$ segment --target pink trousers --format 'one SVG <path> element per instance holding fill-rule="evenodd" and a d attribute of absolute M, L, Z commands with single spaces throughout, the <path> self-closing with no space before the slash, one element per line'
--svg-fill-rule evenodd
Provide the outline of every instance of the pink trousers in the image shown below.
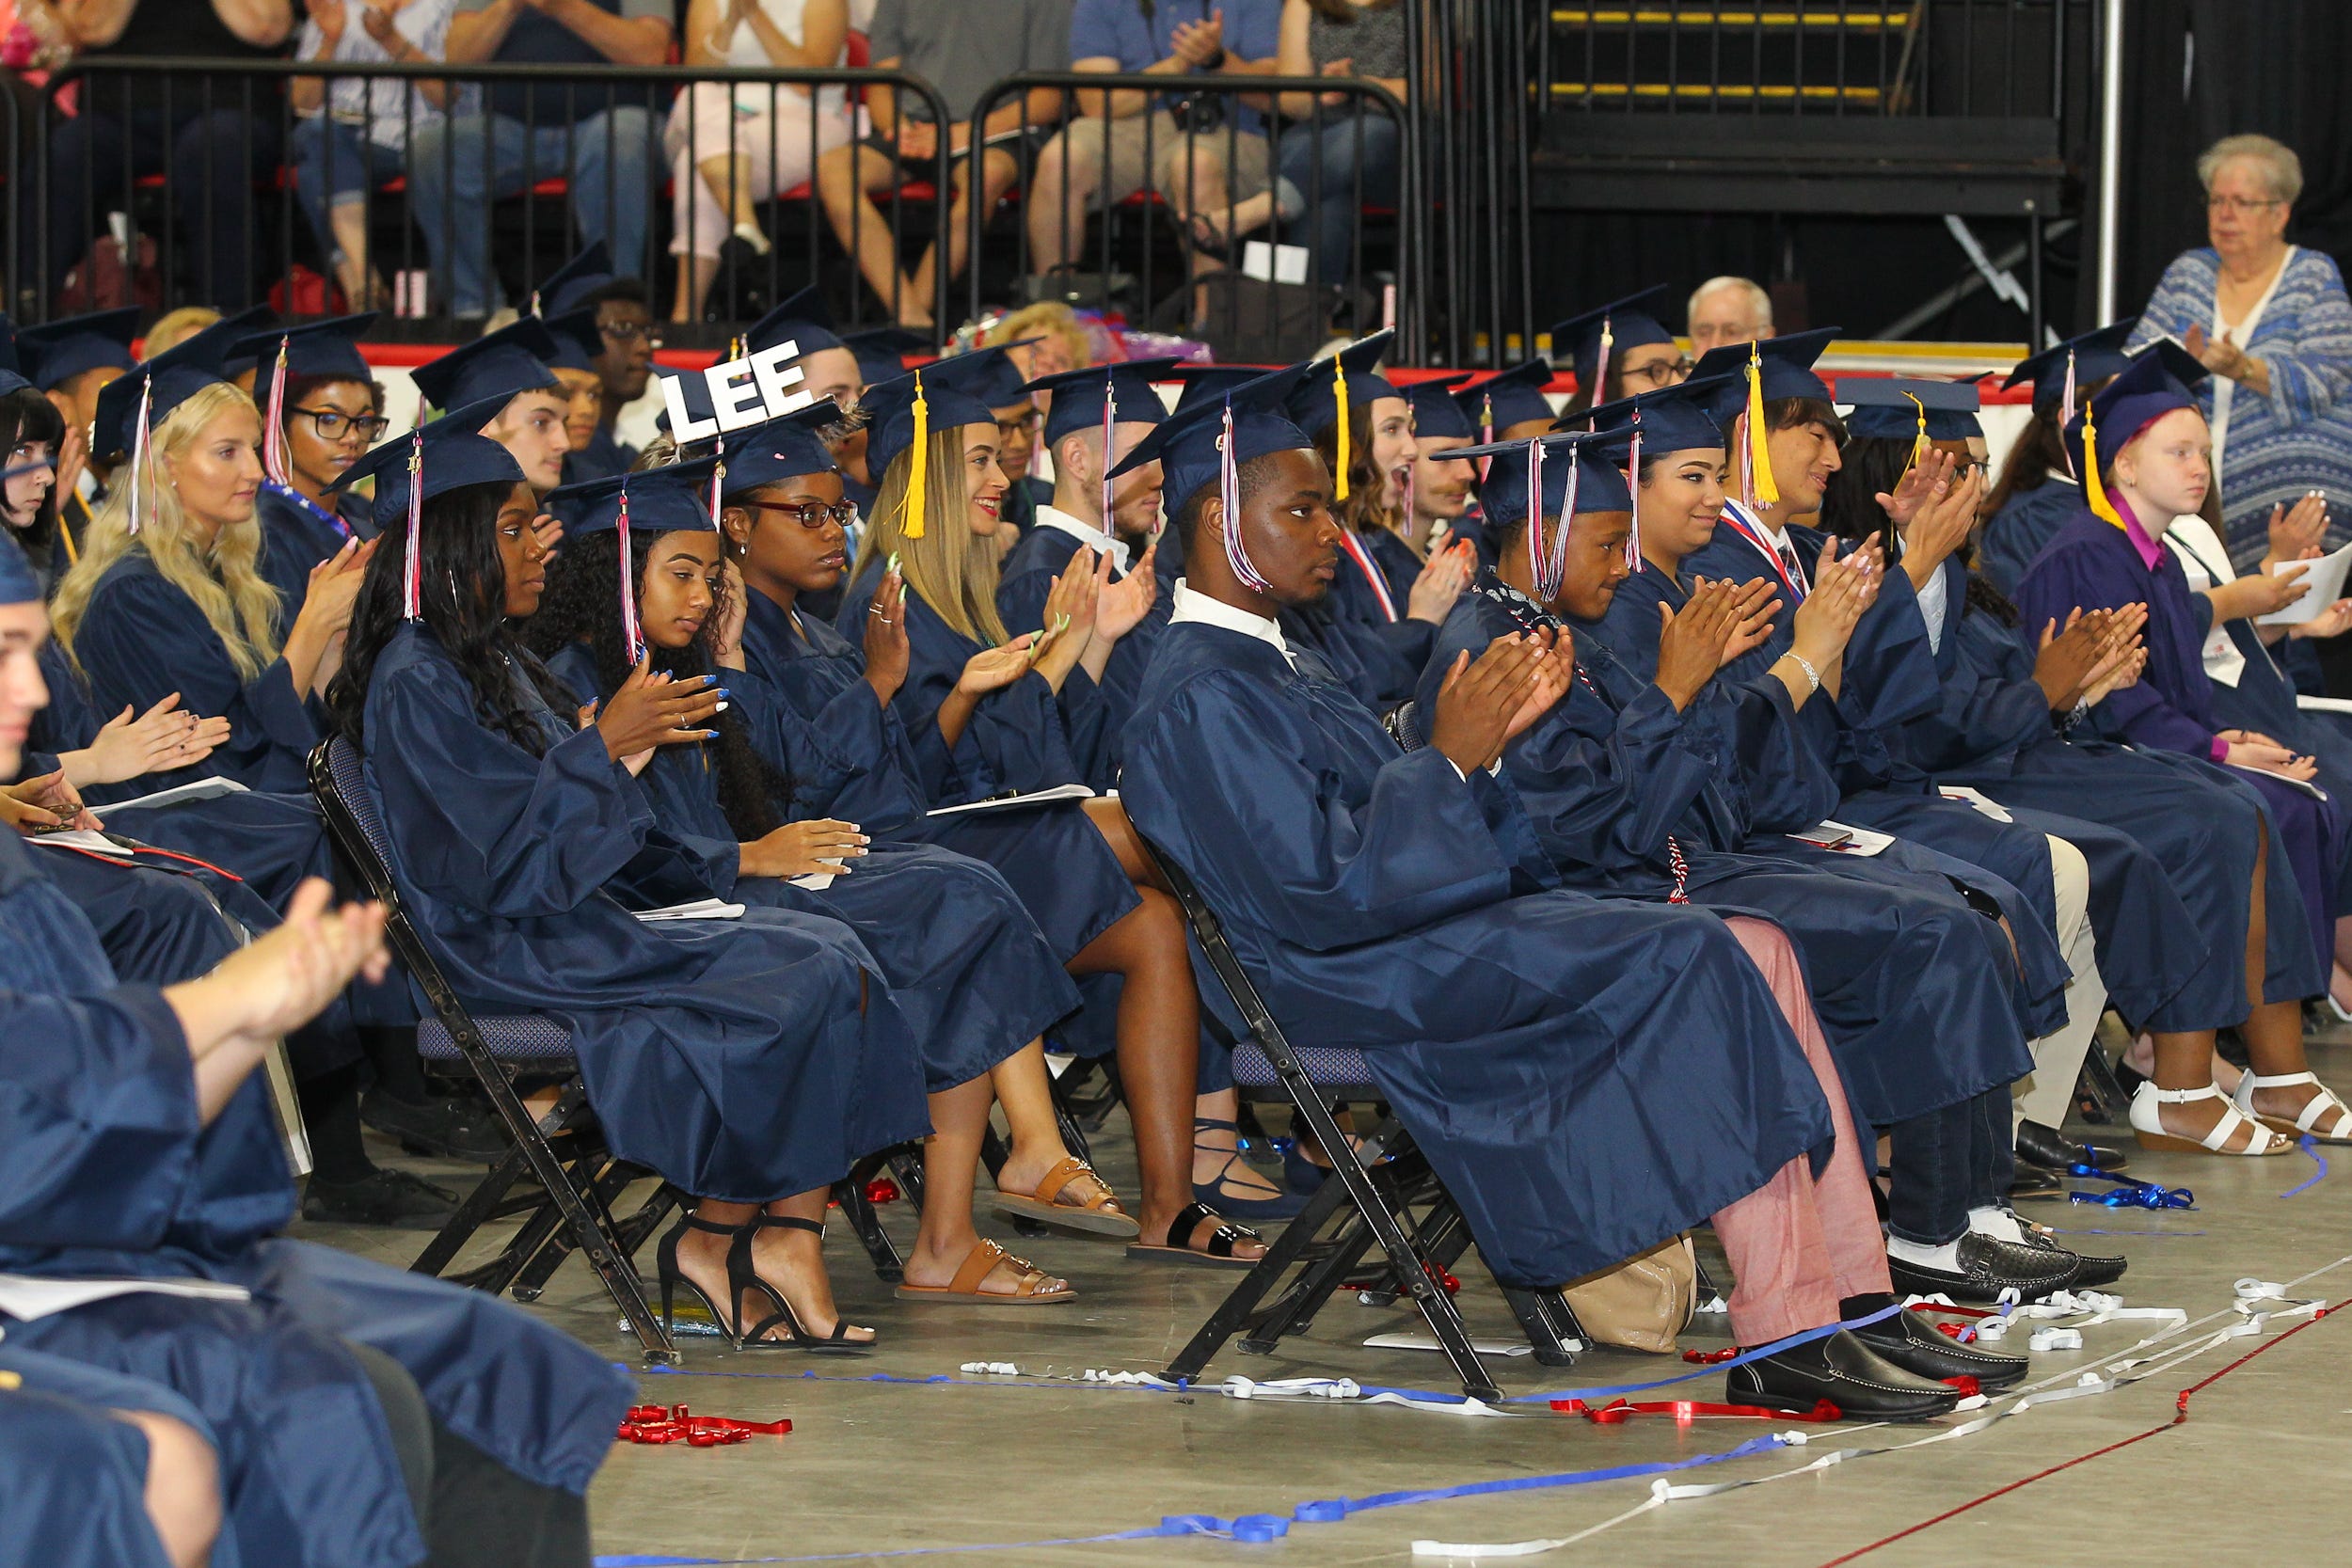
<path fill-rule="evenodd" d="M 1883 1238 L 1868 1183 L 1871 1179 L 1834 1061 L 1811 1006 L 1797 955 L 1784 932 L 1765 921 L 1732 916 L 1725 921 L 1769 985 L 1805 1053 L 1831 1108 L 1836 1141 L 1835 1154 L 1818 1179 L 1803 1155 L 1783 1167 L 1767 1185 L 1716 1212 L 1711 1219 L 1736 1278 L 1728 1307 L 1732 1331 L 1739 1344 L 1752 1347 L 1836 1322 L 1842 1297 L 1891 1291 Z"/>

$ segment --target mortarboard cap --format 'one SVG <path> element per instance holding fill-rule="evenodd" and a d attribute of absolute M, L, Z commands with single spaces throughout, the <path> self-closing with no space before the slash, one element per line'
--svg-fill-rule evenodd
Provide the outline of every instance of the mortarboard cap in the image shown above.
<path fill-rule="evenodd" d="M 978 349 L 946 358 L 926 369 L 927 384 L 949 387 L 974 397 L 993 410 L 1030 404 L 1029 391 L 1021 372 L 1008 351 L 1037 341 L 1036 337 Z"/>
<path fill-rule="evenodd" d="M 228 348 L 228 361 L 250 357 L 257 366 L 252 396 L 266 408 L 276 388 L 277 358 L 282 342 L 288 379 L 311 376 L 339 375 L 362 383 L 373 382 L 373 372 L 356 345 L 373 325 L 379 313 L 372 311 L 273 328 L 242 336 Z"/>
<path fill-rule="evenodd" d="M 1843 376 L 1836 383 L 1836 401 L 1851 407 L 1844 421 L 1850 436 L 1910 440 L 1961 440 L 1981 432 L 1974 416 L 1980 401 L 1977 388 L 1971 384 L 1902 377 Z"/>
<path fill-rule="evenodd" d="M 412 376 L 420 391 L 436 407 L 448 408 L 500 395 L 509 399 L 525 392 L 560 387 L 548 362 L 560 350 L 546 323 L 536 316 L 524 316 L 501 328 L 457 348 L 413 371 Z"/>
<path fill-rule="evenodd" d="M 370 510 L 380 531 L 408 515 L 411 506 L 409 463 L 413 454 L 418 458 L 423 484 L 417 504 L 458 488 L 492 483 L 521 483 L 525 477 L 518 464 L 503 446 L 478 434 L 479 425 L 503 404 L 495 399 L 435 420 L 372 449 L 337 479 L 331 488 L 345 488 L 372 477 L 376 481 Z"/>
<path fill-rule="evenodd" d="M 613 280 L 616 276 L 608 245 L 601 239 L 588 245 L 551 273 L 533 293 L 530 314 L 543 317 L 566 313 L 579 307 L 587 296 Z"/>
<path fill-rule="evenodd" d="M 1566 533 L 1562 520 L 1574 515 L 1634 510 L 1630 491 L 1611 452 L 1620 435 L 1568 432 L 1460 449 L 1446 454 L 1448 458 L 1492 459 L 1479 489 L 1481 510 L 1489 544 L 1499 551 L 1512 530 L 1525 527 L 1538 598 L 1548 602 L 1557 595 L 1565 572 Z M 1530 504 L 1540 494 L 1540 509 Z"/>
<path fill-rule="evenodd" d="M 49 391 L 87 372 L 107 367 L 128 371 L 137 363 L 131 351 L 141 310 L 135 306 L 73 317 L 29 328 L 17 333 L 18 369 L 39 390 Z"/>
<path fill-rule="evenodd" d="M 1549 360 L 1555 365 L 1571 361 L 1578 388 L 1591 402 L 1606 396 L 1602 382 L 1606 365 L 1617 364 L 1623 352 L 1633 347 L 1675 343 L 1675 336 L 1655 318 L 1654 310 L 1666 299 L 1667 290 L 1661 284 L 1557 323 L 1550 329 Z"/>
<path fill-rule="evenodd" d="M 1164 492 L 1179 508 L 1203 486 L 1219 482 L 1223 473 L 1220 452 L 1228 406 L 1232 411 L 1234 467 L 1276 451 L 1312 449 L 1312 441 L 1290 418 L 1284 403 L 1305 375 L 1305 366 L 1295 366 L 1256 375 L 1250 382 L 1171 417 L 1152 430 L 1113 470 L 1114 478 L 1157 460 L 1164 464 Z"/>
<path fill-rule="evenodd" d="M 596 361 L 604 348 L 595 309 L 580 309 L 547 320 L 545 324 L 555 349 L 544 358 L 549 369 L 596 372 Z"/>
<path fill-rule="evenodd" d="M 1169 414 L 1153 383 L 1166 377 L 1179 362 L 1170 356 L 1073 370 L 1041 377 L 1026 384 L 1025 391 L 1052 393 L 1052 402 L 1041 436 L 1048 447 L 1072 434 L 1102 426 L 1107 404 L 1111 422 L 1160 424 Z"/>
<path fill-rule="evenodd" d="M 1592 428 L 1604 433 L 1630 433 L 1638 413 L 1644 448 L 1656 452 L 1723 447 L 1726 442 L 1718 413 L 1725 394 L 1740 388 L 1737 378 L 1723 375 L 1691 380 L 1608 404 L 1567 417 L 1561 423 L 1591 421 Z"/>
<path fill-rule="evenodd" d="M 1302 379 L 1290 395 L 1289 408 L 1295 422 L 1311 436 L 1343 422 L 1339 418 L 1343 383 L 1346 406 L 1351 410 L 1382 398 L 1402 398 L 1396 388 L 1375 372 L 1377 365 L 1393 341 L 1393 329 L 1384 329 L 1302 367 Z"/>
<path fill-rule="evenodd" d="M 1182 415 L 1204 404 L 1221 402 L 1225 394 L 1259 379 L 1268 372 L 1263 367 L 1199 363 L 1179 364 L 1172 372 L 1183 388 L 1173 413 Z"/>
<path fill-rule="evenodd" d="M 2123 371 L 2087 403 L 2064 434 L 2069 456 L 2077 462 L 2090 511 L 2120 528 L 2122 519 L 2106 492 L 2100 471 L 2102 455 L 2111 455 L 2152 421 L 2176 409 L 2199 406 L 2193 388 L 2207 376 L 2204 367 L 2177 344 L 2164 339 L 2133 356 Z"/>
<path fill-rule="evenodd" d="M 1470 372 L 1454 372 L 1418 380 L 1400 390 L 1413 411 L 1416 436 L 1476 440 L 1479 435 L 1452 395 L 1455 388 L 1470 378 Z"/>
<path fill-rule="evenodd" d="M 126 372 L 101 391 L 93 422 L 93 455 L 106 461 L 134 451 L 140 443 L 139 420 L 144 398 L 148 429 L 151 430 L 189 397 L 212 384 L 226 382 L 221 357 L 228 337 L 217 330 L 224 323 L 207 328 Z"/>
<path fill-rule="evenodd" d="M 708 455 L 691 461 L 580 482 L 548 492 L 544 501 L 547 511 L 563 522 L 567 541 L 615 529 L 621 523 L 623 497 L 627 499 L 628 522 L 632 531 L 648 536 L 679 531 L 716 531 L 717 525 L 710 509 L 710 486 L 717 470 L 717 459 Z"/>
<path fill-rule="evenodd" d="M 751 325 L 743 335 L 741 352 L 746 356 L 779 346 L 788 341 L 795 343 L 798 355 L 803 356 L 830 348 L 846 346 L 834 328 L 833 319 L 820 288 L 813 284 L 789 296 Z"/>
<path fill-rule="evenodd" d="M 1693 371 L 1693 376 L 1743 375 L 1753 355 L 1758 361 L 1761 373 L 1761 399 L 1766 402 L 1804 399 L 1835 402 L 1830 389 L 1811 367 L 1842 328 L 1825 327 L 1753 341 L 1720 345 L 1705 354 Z"/>
<path fill-rule="evenodd" d="M 866 450 L 869 469 L 878 479 L 898 456 L 914 447 L 919 436 L 948 428 L 994 423 L 994 406 L 960 386 L 948 369 L 959 362 L 950 358 L 868 388 L 861 403 L 871 418 Z M 923 406 L 918 428 L 918 393 Z"/>
<path fill-rule="evenodd" d="M 723 492 L 730 496 L 795 477 L 836 471 L 837 466 L 819 433 L 842 418 L 841 410 L 829 399 L 725 437 L 722 443 Z"/>
<path fill-rule="evenodd" d="M 886 326 L 846 335 L 840 342 L 856 356 L 861 382 L 869 385 L 906 373 L 905 360 L 909 355 L 929 355 L 936 348 L 929 334 L 903 327 Z"/>
<path fill-rule="evenodd" d="M 1530 420 L 1551 421 L 1555 409 L 1544 392 L 1554 374 L 1549 360 L 1539 356 L 1459 388 L 1453 393 L 1468 422 L 1482 436 Z"/>
<path fill-rule="evenodd" d="M 2001 385 L 2009 388 L 2028 381 L 2033 385 L 2033 406 L 2037 412 L 2059 407 L 2065 401 L 2071 365 L 2074 385 L 2082 389 L 2120 373 L 2130 361 L 2124 346 L 2139 323 L 2134 316 L 2073 338 L 2018 362 Z M 2070 406 L 2063 411 L 2070 421 L 2075 410 Z"/>

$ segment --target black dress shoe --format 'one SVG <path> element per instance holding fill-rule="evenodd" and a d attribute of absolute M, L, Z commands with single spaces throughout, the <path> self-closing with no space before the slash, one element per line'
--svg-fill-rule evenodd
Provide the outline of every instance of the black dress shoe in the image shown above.
<path fill-rule="evenodd" d="M 1728 1402 L 1796 1413 L 1810 1411 L 1821 1399 L 1831 1401 L 1846 1419 L 1919 1420 L 1949 1413 L 1961 1396 L 1951 1386 L 1893 1366 L 1851 1333 L 1843 1331 L 1732 1369 L 1725 1379 Z"/>
<path fill-rule="evenodd" d="M 2064 1192 L 2058 1171 L 2019 1159 L 2014 1164 L 2012 1178 L 2008 1196 L 2011 1202 L 2031 1199 L 2056 1199 Z"/>
<path fill-rule="evenodd" d="M 456 1195 L 407 1173 L 380 1168 L 365 1178 L 345 1183 L 326 1183 L 314 1176 L 307 1182 L 302 1202 L 302 1217 L 310 1222 L 437 1230 L 453 1215 L 458 1202 Z"/>
<path fill-rule="evenodd" d="M 1962 1269 L 1959 1273 L 1919 1266 L 1890 1253 L 1888 1262 L 1894 1289 L 1898 1294 L 1943 1294 L 1957 1303 L 1994 1305 L 2004 1290 L 2014 1289 L 2029 1303 L 2075 1283 L 2080 1262 L 2071 1252 L 2002 1241 L 1971 1231 L 1961 1237 L 1956 1247 Z"/>
<path fill-rule="evenodd" d="M 2045 1250 L 2069 1252 L 2080 1265 L 2072 1289 L 2094 1289 L 2116 1282 L 2128 1271 L 2128 1259 L 2124 1258 L 2082 1255 L 2061 1247 L 2047 1230 L 2021 1220 L 2020 1227 L 2026 1245 Z"/>
<path fill-rule="evenodd" d="M 1999 1354 L 1957 1340 L 1940 1331 L 1932 1322 L 1917 1312 L 1906 1310 L 1850 1331 L 1882 1359 L 1924 1378 L 1939 1381 L 1959 1376 L 1974 1376 L 1983 1392 L 1995 1392 L 2022 1382 L 2030 1368 L 2026 1357 Z"/>
<path fill-rule="evenodd" d="M 2083 1164 L 2102 1171 L 2119 1172 L 2128 1167 L 2128 1157 L 2121 1150 L 2104 1146 L 2074 1143 L 2048 1126 L 2028 1120 L 2020 1122 L 2016 1137 L 2017 1159 L 2062 1172 L 2071 1164 Z"/>
<path fill-rule="evenodd" d="M 483 1101 L 468 1096 L 436 1097 L 421 1102 L 399 1100 L 379 1090 L 372 1090 L 362 1101 L 360 1118 L 363 1125 L 399 1140 L 406 1152 L 491 1164 L 504 1157 L 512 1144 L 495 1111 Z"/>

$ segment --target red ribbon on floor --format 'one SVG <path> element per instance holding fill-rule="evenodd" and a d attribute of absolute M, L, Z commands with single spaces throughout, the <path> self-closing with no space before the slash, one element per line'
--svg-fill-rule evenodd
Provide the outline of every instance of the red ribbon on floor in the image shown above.
<path fill-rule="evenodd" d="M 751 1422 L 718 1417 L 693 1416 L 685 1404 L 670 1406 L 644 1405 L 631 1407 L 616 1432 L 617 1440 L 651 1447 L 683 1442 L 693 1448 L 730 1446 L 746 1442 L 755 1435 L 783 1435 L 794 1430 L 789 1418 L 768 1422 Z"/>
<path fill-rule="evenodd" d="M 1843 1418 L 1840 1409 L 1829 1400 L 1820 1400 L 1809 1412 L 1798 1413 L 1738 1404 L 1683 1401 L 1631 1402 L 1619 1398 L 1594 1408 L 1581 1400 L 1549 1401 L 1552 1411 L 1581 1416 L 1597 1424 L 1622 1424 L 1636 1416 L 1670 1416 L 1680 1425 L 1701 1418 L 1740 1418 L 1806 1423 L 1836 1422 Z"/>

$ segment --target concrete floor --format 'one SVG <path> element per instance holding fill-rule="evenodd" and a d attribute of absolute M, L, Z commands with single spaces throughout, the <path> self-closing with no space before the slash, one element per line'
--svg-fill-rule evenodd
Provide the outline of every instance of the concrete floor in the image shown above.
<path fill-rule="evenodd" d="M 1072 1307 L 1014 1313 L 895 1303 L 838 1229 L 828 1244 L 838 1292 L 857 1320 L 879 1326 L 883 1343 L 863 1361 L 734 1354 L 713 1340 L 686 1338 L 684 1373 L 644 1376 L 645 1397 L 715 1415 L 795 1421 L 794 1433 L 723 1449 L 618 1446 L 593 1492 L 598 1552 L 631 1561 L 870 1561 L 910 1550 L 953 1561 L 1071 1565 L 1278 1561 L 1289 1564 L 1407 1563 L 1415 1539 L 1497 1543 L 1570 1535 L 1641 1503 L 1647 1482 L 1627 1480 L 1380 1509 L 1255 1546 L 1205 1538 L 1033 1545 L 1155 1525 L 1164 1515 L 1277 1513 L 1315 1499 L 1536 1477 L 1720 1452 L 1772 1428 L 1750 1421 L 1596 1427 L 1573 1418 L 1472 1419 L 1389 1408 L 1263 1402 L 1092 1388 L 872 1385 L 869 1373 L 927 1378 L 973 1360 L 1014 1361 L 1029 1375 L 1155 1369 L 1190 1336 L 1232 1275 L 1125 1260 L 1115 1245 L 1059 1236 L 1017 1245 L 1084 1292 Z M 2195 1395 L 2189 1422 L 1929 1526 L 1949 1509 L 2171 1420 L 2177 1394 L 2274 1338 L 2242 1338 L 2117 1393 L 2041 1407 L 1971 1437 L 1645 1513 L 1555 1555 L 1640 1563 L 1711 1560 L 1768 1568 L 1820 1568 L 1899 1531 L 1916 1530 L 1868 1554 L 1873 1565 L 2128 1560 L 2144 1565 L 2288 1560 L 2336 1563 L 2352 1516 L 2352 1317 L 2322 1321 Z M 2304 1153 L 2261 1161 L 2135 1153 L 2134 1174 L 2196 1190 L 2196 1212 L 2157 1213 L 2043 1203 L 2028 1207 L 2090 1250 L 2120 1249 L 2132 1259 L 2126 1303 L 2225 1313 L 2238 1276 L 2281 1281 L 2326 1270 L 2290 1295 L 2352 1298 L 2352 1151 L 2338 1151 L 2339 1175 L 2285 1202 L 2278 1196 L 2316 1172 Z M 1419 1327 L 1407 1308 L 1370 1309 L 1343 1296 L 1281 1357 L 1222 1356 L 1209 1375 L 1326 1375 L 1426 1388 L 1453 1387 L 1437 1354 L 1366 1349 L 1367 1335 Z M 1495 1359 L 1506 1393 L 1645 1381 L 1690 1369 L 1663 1359 L 1603 1350 L 1565 1371 Z M 630 1349 L 593 1276 L 571 1263 L 532 1311 L 624 1359 Z M 2035 1355 L 2037 1381 L 2097 1364 L 2136 1343 L 2150 1325 L 2120 1322 L 2085 1330 L 2083 1351 Z M 310 1237 L 404 1263 L 423 1237 L 310 1227 Z M 1477 1333 L 1511 1338 L 1509 1314 L 1473 1266 L 1460 1297 Z M 1706 1483 L 1771 1475 L 1805 1462 L 1799 1449 L 1757 1455 L 1675 1479 Z M 1827 1447 L 1908 1441 L 1933 1429 L 1813 1429 Z M 1099 1161 L 1123 1192 L 1134 1186 L 1118 1118 Z M 2352 1084 L 2352 1044 L 2315 1048 L 2314 1064 L 2337 1085 Z M 1723 1319 L 1701 1318 L 1685 1345 L 1720 1344 Z M 1692 1398 L 1721 1399 L 1719 1377 L 1685 1386 Z M 902 1236 L 913 1228 L 902 1206 L 884 1212 Z"/>

